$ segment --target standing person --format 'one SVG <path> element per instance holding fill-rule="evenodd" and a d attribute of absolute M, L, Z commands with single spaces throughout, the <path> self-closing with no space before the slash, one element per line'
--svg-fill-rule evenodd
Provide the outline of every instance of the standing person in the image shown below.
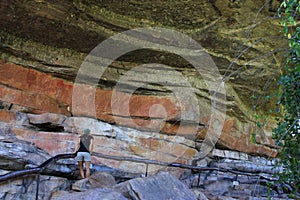
<path fill-rule="evenodd" d="M 78 141 L 77 146 L 75 150 L 77 153 L 76 161 L 78 162 L 79 169 L 81 178 L 89 177 L 90 175 L 90 168 L 91 158 L 91 154 L 93 150 L 93 136 L 90 135 L 90 131 L 89 129 L 85 129 L 84 132 L 84 134 L 80 136 Z M 84 161 L 85 163 L 86 173 L 85 175 L 87 176 L 84 176 L 83 163 Z"/>

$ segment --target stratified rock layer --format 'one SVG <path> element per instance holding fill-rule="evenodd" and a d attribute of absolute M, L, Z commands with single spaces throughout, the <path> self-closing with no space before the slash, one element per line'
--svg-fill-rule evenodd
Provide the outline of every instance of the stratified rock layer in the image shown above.
<path fill-rule="evenodd" d="M 54 155 L 73 152 L 78 138 L 85 128 L 90 128 L 94 138 L 95 151 L 101 153 L 93 154 L 92 161 L 93 167 L 91 177 L 79 181 L 69 180 L 79 177 L 75 159 L 66 159 L 52 162 L 43 173 L 51 176 L 40 176 L 39 199 L 74 199 L 74 195 L 80 199 L 93 199 L 96 194 L 104 198 L 127 199 L 135 198 L 137 194 L 144 199 L 171 197 L 175 199 L 183 199 L 184 192 L 186 199 L 195 199 L 194 194 L 203 198 L 216 199 L 237 198 L 262 199 L 269 196 L 287 199 L 287 196 L 283 190 L 283 186 L 275 183 L 276 178 L 273 174 L 283 169 L 274 167 L 276 160 L 253 156 L 238 151 L 222 150 L 216 148 L 204 158 L 194 163 L 198 166 L 204 167 L 200 171 L 192 170 L 178 169 L 179 163 L 190 164 L 198 152 L 195 148 L 195 142 L 182 136 L 164 135 L 147 131 L 139 131 L 102 122 L 98 120 L 86 117 L 68 117 L 64 115 L 52 113 L 34 114 L 2 110 L 1 114 L 0 133 L 1 169 L 13 171 L 35 167 Z M 32 199 L 36 193 L 36 175 L 11 179 L 7 182 L 0 182 L 0 197 L 6 199 Z M 149 164 L 125 161 L 128 157 L 136 159 L 153 160 L 171 164 L 168 168 L 153 163 Z M 162 173 L 156 174 L 157 170 L 171 172 L 173 175 Z M 124 159 L 115 160 L 110 156 L 119 156 Z M 0 171 L 1 175 L 9 171 Z M 69 178 L 58 178 L 53 176 L 67 177 Z M 174 175 L 179 178 L 182 182 L 176 179 Z M 103 154 L 107 155 L 104 160 Z M 271 187 L 267 186 L 266 181 Z M 174 190 L 169 191 L 170 187 Z"/>
<path fill-rule="evenodd" d="M 159 132 L 171 135 L 178 134 L 201 141 L 206 137 L 210 123 L 213 99 L 220 105 L 226 105 L 227 109 L 225 122 L 222 133 L 217 144 L 224 148 L 268 156 L 275 156 L 274 143 L 271 138 L 272 122 L 267 111 L 273 108 L 273 103 L 262 97 L 273 91 L 282 55 L 283 43 L 280 37 L 280 25 L 274 17 L 277 5 L 276 0 L 267 4 L 263 1 L 248 0 L 244 1 L 193 1 L 185 2 L 163 1 L 128 1 L 124 2 L 114 1 L 74 1 L 11 1 L 5 0 L 0 2 L 0 50 L 1 54 L 0 73 L 0 92 L 1 108 L 32 113 L 43 113 L 48 112 L 72 116 L 84 116 L 93 117 L 107 122 L 147 131 Z M 77 98 L 73 92 L 74 87 L 73 83 L 80 67 L 88 53 L 100 43 L 118 33 L 136 28 L 149 26 L 173 29 L 190 37 L 203 46 L 216 65 L 225 84 L 226 90 L 225 100 L 211 94 L 215 91 L 209 91 L 208 87 L 193 65 L 178 55 L 168 52 L 145 49 L 129 52 L 119 57 L 110 64 L 99 79 L 95 93 L 95 104 L 91 105 L 90 99 L 86 94 L 95 88 L 80 83 L 82 95 Z M 188 110 L 193 114 L 190 104 L 179 105 L 174 91 L 186 91 L 192 88 L 197 98 L 200 112 L 199 119 L 192 123 L 182 120 L 183 111 Z M 262 113 L 271 125 L 256 130 L 254 116 Z M 139 66 L 148 63 L 160 63 L 147 70 L 133 70 Z M 6 122 L 14 119 L 14 114 L 0 113 L 1 120 Z M 121 83 L 120 99 L 112 97 L 116 84 Z M 129 71 L 137 79 L 121 79 L 127 76 Z M 111 110 L 114 104 L 122 105 L 116 110 Z M 157 41 L 161 40 L 160 36 L 154 35 Z M 160 67 L 163 65 L 169 66 L 173 69 Z M 190 84 L 183 84 L 181 80 L 185 80 Z M 135 147 L 130 147 L 135 151 L 140 151 Z M 52 129 L 61 129 L 55 125 Z M 122 102 L 130 102 L 123 106 Z M 23 133 L 18 133 L 21 138 Z"/>
<path fill-rule="evenodd" d="M 72 113 L 72 98 L 73 84 L 63 79 L 53 77 L 44 73 L 31 69 L 24 68 L 18 65 L 3 63 L 0 64 L 0 98 L 6 106 L 7 109 L 32 113 L 41 113 L 50 112 L 65 115 L 61 120 L 49 117 L 48 121 L 44 119 L 44 123 L 50 123 L 60 126 L 59 121 L 62 122 L 68 116 L 74 115 L 94 117 L 112 123 L 118 122 L 119 125 L 123 125 L 148 131 L 160 131 L 172 135 L 176 134 L 180 135 L 184 135 L 192 139 L 204 140 L 206 134 L 207 128 L 197 125 L 195 131 L 195 125 L 174 123 L 175 119 L 180 118 L 181 113 L 177 106 L 176 99 L 170 96 L 134 95 L 130 95 L 123 93 L 122 97 L 130 99 L 129 109 L 131 116 L 121 115 L 127 112 L 120 110 L 112 112 L 112 102 L 118 101 L 118 99 L 112 99 L 112 90 L 102 90 L 98 88 L 95 93 L 95 102 L 100 102 L 94 107 L 87 103 L 85 96 L 77 97 L 82 100 L 76 103 L 75 99 L 75 106 L 79 106 L 75 113 Z M 220 145 L 227 148 L 244 152 L 275 156 L 277 152 L 271 148 L 275 146 L 271 138 L 271 132 L 266 129 L 260 133 L 263 136 L 264 140 L 257 139 L 258 143 L 254 143 L 251 138 L 251 134 L 253 131 L 251 124 L 242 122 L 235 118 L 231 118 L 227 117 L 223 126 L 223 130 L 218 143 Z M 2 109 L 1 114 L 3 121 L 14 120 L 14 112 L 8 112 Z M 151 112 L 151 118 L 149 118 L 149 110 L 159 103 L 167 111 L 163 117 L 159 109 Z M 199 121 L 204 124 L 209 124 L 209 113 L 199 118 Z M 82 84 L 80 87 L 84 90 L 89 90 L 90 87 Z M 95 108 L 96 112 L 92 112 L 90 108 Z M 33 118 L 31 123 L 35 123 Z"/>
<path fill-rule="evenodd" d="M 69 153 L 74 153 L 78 140 L 80 134 L 82 134 L 84 129 L 89 128 L 94 138 L 94 151 L 106 155 L 125 157 L 133 157 L 159 161 L 164 162 L 175 162 L 189 164 L 198 151 L 195 148 L 195 142 L 187 139 L 181 136 L 170 136 L 152 132 L 143 132 L 133 129 L 117 127 L 91 118 L 83 117 L 66 117 L 66 115 L 46 113 L 39 115 L 19 113 L 17 119 L 8 123 L 2 122 L 1 124 L 0 135 L 4 141 L 10 138 L 16 141 L 26 141 L 35 148 L 39 148 L 45 150 L 50 156 L 54 156 L 58 154 Z M 145 164 L 125 161 L 118 161 L 106 159 L 97 156 L 93 156 L 93 164 L 101 165 L 105 165 L 128 172 L 137 173 L 144 173 L 146 169 Z M 25 157 L 22 153 L 23 149 L 15 152 L 16 156 L 23 155 L 23 165 L 15 169 L 22 169 L 27 163 Z M 151 165 L 148 170 L 151 174 L 164 167 Z M 15 144 L 11 142 L 5 145 L 14 148 Z M 4 157 L 10 157 L 4 154 L 11 151 L 7 150 L 2 153 Z M 40 165 L 43 160 L 39 159 Z M 38 155 L 30 157 L 34 158 Z M 33 162 L 28 158 L 29 162 Z"/>

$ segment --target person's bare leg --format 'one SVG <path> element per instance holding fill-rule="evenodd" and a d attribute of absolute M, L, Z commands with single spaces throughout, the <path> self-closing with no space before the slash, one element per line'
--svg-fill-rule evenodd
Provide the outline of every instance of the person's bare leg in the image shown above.
<path fill-rule="evenodd" d="M 86 173 L 86 177 L 89 177 L 90 175 L 90 163 L 92 162 L 85 162 Z"/>
<path fill-rule="evenodd" d="M 84 179 L 84 174 L 83 165 L 83 161 L 78 161 L 78 165 L 81 178 Z"/>

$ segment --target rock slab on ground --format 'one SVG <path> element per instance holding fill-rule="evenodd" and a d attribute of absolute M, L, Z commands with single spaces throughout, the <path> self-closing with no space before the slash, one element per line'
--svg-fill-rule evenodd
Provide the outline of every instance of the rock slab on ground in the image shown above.
<path fill-rule="evenodd" d="M 101 188 L 97 188 L 95 189 L 91 189 L 84 192 L 72 192 L 72 193 L 64 191 L 60 191 L 56 193 L 52 196 L 51 200 L 75 200 L 73 199 L 80 200 L 128 200 L 122 194 L 112 190 L 113 189 Z"/>
<path fill-rule="evenodd" d="M 138 178 L 130 180 L 127 186 L 130 195 L 133 200 L 148 200 L 161 199 L 184 200 L 196 200 L 197 198 L 187 186 L 181 182 L 174 176 L 166 172 L 161 172 L 156 175 L 146 178 Z"/>
<path fill-rule="evenodd" d="M 109 188 L 115 185 L 116 183 L 115 178 L 110 174 L 105 172 L 101 172 L 101 171 L 93 174 L 88 178 L 83 179 L 75 182 L 76 183 L 72 184 L 72 190 L 77 191 L 81 191 L 79 192 L 85 191 L 89 189 L 98 188 Z"/>

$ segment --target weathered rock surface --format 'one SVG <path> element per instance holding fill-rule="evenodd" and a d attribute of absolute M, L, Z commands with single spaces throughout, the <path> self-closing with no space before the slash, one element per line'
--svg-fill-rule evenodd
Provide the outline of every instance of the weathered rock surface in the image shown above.
<path fill-rule="evenodd" d="M 169 199 L 180 200 L 197 199 L 196 195 L 184 184 L 180 181 L 174 176 L 169 173 L 165 172 L 160 172 L 149 177 L 139 178 L 134 179 L 118 184 L 113 187 L 114 190 L 119 192 L 123 194 L 126 198 L 136 200 L 159 199 Z"/>
<path fill-rule="evenodd" d="M 178 170 L 174 173 L 186 183 L 200 199 L 260 199 L 267 198 L 269 193 L 275 198 L 287 198 L 282 190 L 282 186 L 273 184 L 273 162 L 253 155 L 276 157 L 276 146 L 270 135 L 274 124 L 270 111 L 275 103 L 263 97 L 273 92 L 278 74 L 278 68 L 285 53 L 285 45 L 281 38 L 281 27 L 275 15 L 279 1 L 256 1 L 252 0 L 238 1 L 155 1 L 149 0 L 141 2 L 132 0 L 122 1 L 77 1 L 62 0 L 58 1 L 40 0 L 18 1 L 1 0 L 0 5 L 0 133 L 1 169 L 15 170 L 38 165 L 46 159 L 60 153 L 73 153 L 78 136 L 84 128 L 90 128 L 95 138 L 95 151 L 103 154 L 189 164 L 196 157 L 198 166 L 219 167 L 230 171 L 224 172 L 216 170 L 204 171 L 199 174 L 188 173 L 189 177 L 182 177 L 182 171 Z M 91 72 L 84 81 L 76 85 L 81 92 L 77 97 L 74 88 L 74 82 L 82 63 L 93 48 L 110 37 L 127 30 L 150 26 L 171 29 L 187 35 L 203 46 L 218 68 L 226 88 L 225 99 L 218 95 L 213 99 L 213 92 L 191 63 L 174 53 L 152 49 L 141 49 L 124 54 L 116 59 L 107 67 L 100 78 Z M 41 182 L 44 193 L 39 194 L 40 199 L 49 199 L 53 191 L 52 199 L 92 199 L 100 197 L 104 199 L 138 199 L 137 194 L 148 199 L 147 192 L 136 183 L 150 184 L 159 177 L 141 178 L 117 184 L 111 189 L 93 189 L 83 192 L 57 191 L 71 186 L 65 179 L 44 176 Z M 226 105 L 227 110 L 225 120 L 220 137 L 214 150 L 200 160 L 198 154 L 212 122 L 212 100 L 216 100 L 217 105 Z M 97 166 L 107 165 L 118 171 L 118 180 L 126 180 L 145 173 L 146 164 L 112 160 L 93 156 L 93 163 Z M 13 185 L 0 183 L 2 199 L 34 199 L 35 182 L 28 177 L 23 180 L 15 180 Z M 48 169 L 50 174 L 70 174 L 76 167 L 73 159 L 60 161 Z M 179 91 L 181 97 L 186 95 L 183 91 L 195 94 L 199 107 L 200 115 L 196 115 L 193 109 L 194 101 L 179 102 L 174 91 Z M 91 102 L 90 93 L 94 88 L 83 83 L 99 79 L 95 93 L 95 103 Z M 261 128 L 254 126 L 258 119 L 253 116 L 263 114 L 268 124 Z M 166 168 L 155 165 L 148 165 L 149 174 Z M 197 116 L 197 121 L 184 121 L 185 116 Z M 156 34 L 154 45 L 159 45 L 162 39 Z M 157 63 L 148 68 L 138 68 L 147 63 Z M 179 181 L 169 177 L 171 186 Z M 157 193 L 167 195 L 168 187 Z M 270 182 L 273 187 L 269 190 L 266 185 Z M 167 187 L 162 179 L 160 187 Z M 87 185 L 82 184 L 82 190 L 88 189 Z M 106 60 L 105 56 L 95 58 Z M 204 71 L 201 75 L 208 76 Z M 160 188 L 148 187 L 155 190 Z"/>
<path fill-rule="evenodd" d="M 4 182 L 0 183 L 0 198 L 3 199 L 7 200 L 20 199 L 36 199 L 36 196 L 37 180 L 35 175 L 30 175 L 32 176 L 27 176 L 13 180 L 11 180 L 7 183 Z M 70 183 L 67 179 L 63 178 L 50 176 L 46 176 L 42 175 L 40 178 L 38 195 L 38 199 L 49 200 L 54 192 L 67 189 L 70 187 Z M 1 170 L 0 174 L 4 174 L 10 172 Z"/>
<path fill-rule="evenodd" d="M 64 131 L 62 125 L 57 124 L 66 120 L 66 123 L 74 123 L 65 117 L 71 115 L 70 111 L 72 91 L 72 84 L 61 79 L 55 78 L 30 69 L 25 69 L 19 66 L 9 64 L 4 64 L 0 71 L 2 70 L 0 81 L 5 85 L 9 85 L 12 87 L 4 87 L 0 97 L 2 101 L 11 103 L 10 110 L 15 110 L 33 113 L 50 112 L 58 113 L 63 115 L 57 115 L 46 114 L 35 119 L 33 115 L 29 117 L 30 123 L 35 124 L 49 131 L 54 130 Z M 207 129 L 203 129 L 199 125 L 199 133 L 193 132 L 194 128 L 192 128 L 188 125 L 174 125 L 172 120 L 179 117 L 180 113 L 174 105 L 174 101 L 168 97 L 161 97 L 136 95 L 131 97 L 131 104 L 130 108 L 131 114 L 136 117 L 129 119 L 121 119 L 117 113 L 118 122 L 122 122 L 121 125 L 129 125 L 130 122 L 133 127 L 142 128 L 149 131 L 157 130 L 161 129 L 166 132 L 172 135 L 177 133 L 178 135 L 192 135 L 192 139 L 204 140 Z M 275 156 L 274 143 L 271 139 L 271 133 L 266 130 L 261 131 L 264 135 L 264 140 L 257 139 L 258 143 L 254 143 L 251 137 L 253 130 L 250 125 L 246 125 L 234 118 L 230 118 L 225 121 L 222 133 L 218 143 L 220 145 L 227 148 L 244 152 Z M 98 89 L 96 93 L 96 100 L 98 97 L 101 104 L 97 104 L 97 117 L 105 121 L 111 122 L 115 122 L 115 118 L 111 110 L 111 98 L 112 92 Z M 162 105 L 167 111 L 166 119 L 172 121 L 161 124 L 161 112 L 154 112 L 153 118 L 158 119 L 150 122 L 148 118 L 149 114 L 149 108 L 158 104 Z M 92 114 L 82 110 L 77 115 L 91 116 Z M 13 113 L 5 113 L 4 110 L 2 116 L 9 118 L 4 120 L 8 120 Z M 207 118 L 202 121 L 205 124 L 209 123 Z M 181 127 L 181 133 L 177 132 L 179 126 Z M 50 100 L 36 98 L 39 96 Z M 51 117 L 57 117 L 57 119 L 51 119 Z M 47 128 L 47 122 L 51 124 Z M 18 108 L 15 104 L 22 106 Z M 8 73 L 12 75 L 9 76 L 5 75 Z M 32 73 L 34 78 L 30 78 Z M 74 132 L 76 130 L 66 130 Z M 80 123 L 78 119 L 76 122 Z"/>
<path fill-rule="evenodd" d="M 113 187 L 116 183 L 116 182 L 113 176 L 107 173 L 103 172 L 97 172 L 99 173 L 94 173 L 89 179 L 90 185 L 91 183 L 91 188 L 95 188 L 99 187 L 104 188 L 109 188 Z"/>
<path fill-rule="evenodd" d="M 129 193 L 132 199 L 137 200 L 142 200 L 163 199 L 186 200 L 196 200 L 197 198 L 188 188 L 187 186 L 180 182 L 177 178 L 167 173 L 160 173 L 154 176 L 146 178 L 139 178 L 128 181 L 128 186 Z"/>
<path fill-rule="evenodd" d="M 140 197 L 150 198 L 146 189 L 160 190 L 154 194 L 173 195 L 168 192 L 178 180 L 169 177 L 169 183 L 163 175 L 150 175 L 159 170 L 165 170 L 170 171 L 178 177 L 185 184 L 185 188 L 192 188 L 195 195 L 202 198 L 214 199 L 231 198 L 266 197 L 270 194 L 274 197 L 283 198 L 287 197 L 283 191 L 282 186 L 274 183 L 275 178 L 273 174 L 275 170 L 274 165 L 275 161 L 249 155 L 240 152 L 214 149 L 206 158 L 197 162 L 200 167 L 215 167 L 215 169 L 192 173 L 184 170 L 165 168 L 161 166 L 149 165 L 148 172 L 149 178 L 136 178 L 146 173 L 146 164 L 106 159 L 97 156 L 93 157 L 93 175 L 88 179 L 83 179 L 72 184 L 67 182 L 69 188 L 83 192 L 58 191 L 54 188 L 53 198 L 73 198 L 75 194 L 82 198 L 93 198 L 92 194 L 107 197 L 134 199 L 138 192 Z M 180 146 L 189 144 L 191 149 L 193 142 L 183 137 L 165 136 L 166 142 L 168 137 L 174 139 L 156 146 L 152 149 L 146 149 L 144 143 L 138 143 L 145 153 L 139 154 L 135 151 L 130 151 L 125 147 L 141 137 L 145 137 L 145 133 L 131 129 L 118 127 L 85 117 L 69 117 L 53 114 L 30 115 L 22 113 L 15 113 L 15 122 L 11 121 L 8 123 L 2 122 L 0 147 L 1 147 L 1 169 L 16 170 L 36 166 L 51 156 L 61 153 L 73 152 L 75 144 L 77 134 L 70 131 L 75 130 L 82 130 L 87 127 L 93 127 L 92 132 L 95 138 L 108 138 L 110 142 L 99 143 L 105 151 L 98 151 L 110 155 L 115 155 L 155 159 L 166 162 L 180 162 L 184 163 L 194 158 L 182 155 L 182 151 L 173 151 Z M 77 178 L 72 174 L 77 170 L 73 159 L 59 161 L 49 167 L 45 173 L 52 175 L 67 176 L 71 178 Z M 38 131 L 53 124 L 64 128 L 66 132 L 52 132 Z M 168 154 L 177 152 L 184 157 L 168 160 Z M 151 155 L 156 155 L 156 151 L 160 152 L 158 157 L 144 156 L 149 150 Z M 95 164 L 105 164 L 113 168 L 108 169 L 101 167 Z M 92 190 L 96 187 L 112 188 L 108 190 Z M 163 145 L 172 145 L 176 147 L 171 151 Z M 16 194 L 9 196 L 7 191 L 7 199 L 14 199 Z M 10 181 L 0 186 L 7 189 Z M 160 135 L 152 133 L 151 140 Z M 21 192 L 18 188 L 12 187 L 12 191 Z M 56 149 L 46 143 L 55 143 Z M 21 197 L 33 195 L 33 191 Z M 271 184 L 271 190 L 267 187 L 266 183 Z M 78 122 L 75 129 L 73 120 Z M 48 194 L 40 199 L 48 199 Z M 46 149 L 49 154 L 41 150 L 40 148 Z M 119 154 L 111 153 L 112 149 Z M 6 141 L 15 141 L 12 144 Z M 158 179 L 160 183 L 154 184 Z M 121 183 L 117 184 L 114 179 Z M 160 140 L 165 139 L 160 136 Z"/>
<path fill-rule="evenodd" d="M 94 115 L 86 108 L 89 104 L 84 94 L 79 103 L 79 108 L 73 113 L 72 96 L 73 82 L 80 66 L 87 54 L 102 41 L 120 32 L 134 28 L 149 26 L 169 28 L 188 35 L 203 46 L 215 62 L 225 82 L 227 93 L 225 102 L 217 98 L 218 103 L 227 106 L 227 116 L 222 134 L 218 144 L 223 147 L 249 153 L 268 155 L 273 151 L 274 144 L 271 138 L 272 126 L 259 130 L 253 130 L 253 106 L 258 112 L 269 111 L 273 103 L 261 98 L 261 94 L 272 92 L 277 75 L 278 67 L 283 54 L 280 50 L 284 44 L 280 38 L 280 25 L 274 17 L 278 1 L 270 1 L 269 5 L 262 1 L 247 0 L 243 1 L 197 1 L 181 2 L 165 1 L 153 3 L 151 0 L 140 3 L 133 1 L 120 2 L 116 1 L 104 1 L 100 4 L 96 1 L 78 1 L 72 2 L 64 0 L 58 2 L 46 1 L 30 1 L 24 2 L 3 0 L 1 4 L 0 13 L 1 36 L 0 41 L 1 62 L 0 67 L 0 99 L 15 109 L 21 106 L 24 111 L 32 113 L 54 112 L 68 116 L 72 115 L 89 116 Z M 197 122 L 200 133 L 197 139 L 202 140 L 206 133 L 202 128 L 210 124 L 211 101 L 212 97 L 206 84 L 191 64 L 179 56 L 171 53 L 144 49 L 128 53 L 113 61 L 100 79 L 96 95 L 96 117 L 107 122 L 138 128 L 149 129 L 171 134 L 177 134 L 181 115 L 172 93 L 176 88 L 184 92 L 189 87 L 193 88 L 198 99 L 201 116 Z M 122 110 L 111 112 L 112 91 L 122 76 L 126 76 L 128 71 L 134 74 L 135 79 L 126 80 L 121 88 L 124 98 L 128 98 L 128 92 L 137 85 L 141 85 L 130 98 L 129 113 Z M 149 70 L 131 70 L 144 63 L 158 63 L 171 66 L 174 71 L 156 66 Z M 188 125 L 182 125 L 181 134 L 191 134 L 195 137 L 197 132 Z M 256 132 L 259 145 L 253 143 L 251 137 L 252 132 Z M 82 92 L 88 92 L 90 87 L 82 87 Z M 189 85 L 181 84 L 183 79 L 189 81 Z M 155 104 L 160 104 L 166 112 L 158 108 Z M 188 103 L 181 108 L 188 110 Z M 258 98 L 250 100 L 252 95 Z M 268 118 L 270 114 L 264 113 Z"/>
<path fill-rule="evenodd" d="M 2 122 L 3 128 L 0 135 L 4 138 L 15 138 L 26 141 L 31 144 L 46 151 L 50 156 L 54 156 L 58 154 L 69 153 L 74 153 L 79 136 L 85 128 L 90 128 L 91 133 L 94 137 L 94 151 L 107 155 L 127 157 L 133 157 L 166 162 L 176 162 L 189 164 L 197 152 L 194 141 L 187 139 L 181 136 L 163 135 L 152 132 L 144 132 L 128 128 L 120 127 L 106 123 L 100 121 L 92 118 L 82 117 L 68 117 L 64 115 L 51 113 L 37 114 L 24 114 L 19 113 L 18 118 L 8 123 Z M 104 165 L 128 172 L 137 173 L 145 173 L 146 165 L 142 163 L 138 163 L 123 161 L 110 160 L 95 156 L 93 156 L 93 164 Z M 151 165 L 148 169 L 149 173 L 154 172 L 163 167 Z M 75 160 L 71 161 L 65 160 L 64 164 L 75 164 Z M 17 145 L 13 143 L 10 145 Z M 10 151 L 8 148 L 6 152 Z M 9 113 L 13 113 L 11 110 Z"/>
<path fill-rule="evenodd" d="M 45 152 L 39 149 L 35 146 L 28 142 L 21 141 L 16 139 L 14 140 L 7 140 L 3 139 L 0 141 L 0 145 L 1 153 L 0 152 L 1 160 L 1 168 L 4 169 L 9 169 L 18 170 L 23 169 L 28 165 L 37 166 L 39 165 L 44 161 L 51 157 Z"/>
<path fill-rule="evenodd" d="M 278 179 L 274 176 L 275 171 L 281 170 L 274 167 L 275 160 L 270 160 L 260 157 L 254 157 L 250 156 L 246 159 L 242 154 L 240 158 L 236 156 L 239 152 L 233 152 L 218 150 L 218 155 L 210 154 L 206 160 L 207 166 L 216 167 L 215 170 L 201 171 L 197 174 L 188 174 L 182 177 L 182 181 L 192 189 L 194 193 L 200 196 L 206 196 L 199 199 L 207 197 L 206 198 L 215 200 L 220 199 L 263 199 L 269 197 L 276 199 L 288 199 L 287 195 L 284 191 L 284 185 L 279 184 L 275 181 Z M 217 169 L 226 169 L 229 171 L 221 171 Z M 231 158 L 233 154 L 236 158 Z"/>
<path fill-rule="evenodd" d="M 99 171 L 101 172 L 96 172 L 89 177 L 75 182 L 76 183 L 72 184 L 72 190 L 77 191 L 85 191 L 89 189 L 100 188 L 112 188 L 116 183 L 115 179 L 111 174 L 104 172 Z"/>
<path fill-rule="evenodd" d="M 21 140 L 15 139 L 0 139 L 0 156 L 1 160 L 0 165 L 0 169 L 11 170 L 11 171 L 18 170 L 28 169 L 32 168 L 37 167 L 51 157 L 48 153 L 41 149 L 36 146 L 32 143 Z M 67 165 L 63 163 L 57 163 L 53 162 L 41 171 L 41 173 L 54 175 L 66 177 L 72 177 L 74 172 L 72 171 L 76 168 L 71 168 Z"/>
<path fill-rule="evenodd" d="M 84 192 L 72 192 L 60 191 L 56 193 L 52 196 L 51 200 L 72 200 L 76 199 L 81 200 L 96 200 L 100 199 L 115 200 L 128 200 L 122 194 L 112 190 L 113 189 L 101 188 L 97 188 L 95 189 L 91 189 Z"/>

